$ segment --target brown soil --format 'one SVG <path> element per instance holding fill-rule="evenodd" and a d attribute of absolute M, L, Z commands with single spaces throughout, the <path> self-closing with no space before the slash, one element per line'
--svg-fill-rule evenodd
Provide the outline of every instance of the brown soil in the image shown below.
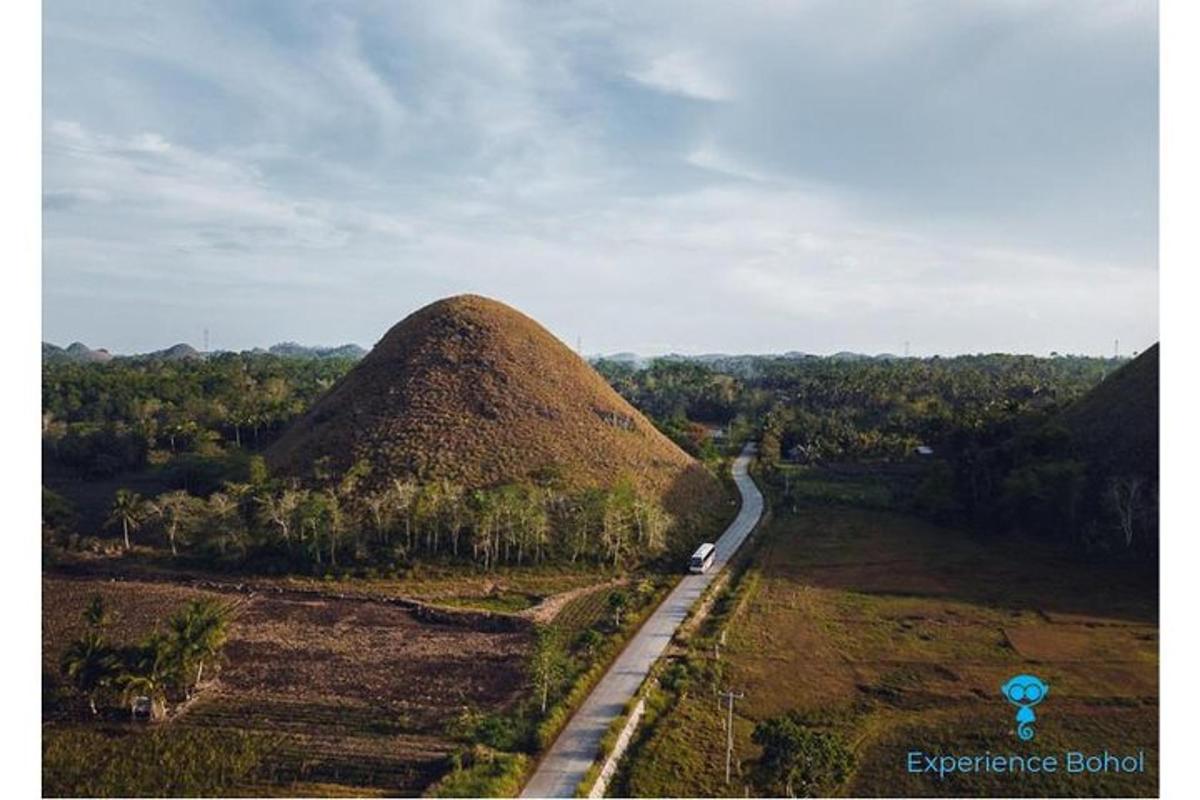
<path fill-rule="evenodd" d="M 523 667 L 530 639 L 526 629 L 488 630 L 471 626 L 469 617 L 456 617 L 450 625 L 419 618 L 411 610 L 391 602 L 333 597 L 256 594 L 245 597 L 234 622 L 219 677 L 174 725 L 252 730 L 279 737 L 279 750 L 272 765 L 273 787 L 246 787 L 252 794 L 268 794 L 303 783 L 398 795 L 417 794 L 449 768 L 447 758 L 456 746 L 446 735 L 446 725 L 467 706 L 483 712 L 502 710 L 515 701 L 525 685 Z M 84 628 L 79 614 L 90 596 L 98 591 L 119 615 L 109 634 L 117 642 L 135 642 L 190 598 L 231 595 L 154 582 L 83 580 L 43 577 L 43 664 L 52 672 L 67 642 Z"/>

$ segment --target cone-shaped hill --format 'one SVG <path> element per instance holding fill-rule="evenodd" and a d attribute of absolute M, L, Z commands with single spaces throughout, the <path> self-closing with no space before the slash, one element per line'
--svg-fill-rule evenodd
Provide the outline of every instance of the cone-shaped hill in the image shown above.
<path fill-rule="evenodd" d="M 1058 421 L 1070 431 L 1078 447 L 1094 463 L 1109 470 L 1158 477 L 1159 464 L 1159 347 L 1157 343 L 1123 366 L 1064 411 Z"/>
<path fill-rule="evenodd" d="M 726 494 L 711 474 L 662 434 L 581 358 L 535 321 L 508 306 L 480 296 L 464 295 L 444 299 L 418 310 L 394 326 L 373 349 L 270 448 L 266 457 L 274 470 L 303 477 L 312 475 L 314 463 L 325 457 L 336 473 L 363 459 L 372 466 L 370 481 L 406 476 L 420 481 L 446 478 L 471 489 L 552 476 L 565 488 L 610 487 L 626 477 L 642 492 L 657 499 L 678 519 L 716 509 Z"/>

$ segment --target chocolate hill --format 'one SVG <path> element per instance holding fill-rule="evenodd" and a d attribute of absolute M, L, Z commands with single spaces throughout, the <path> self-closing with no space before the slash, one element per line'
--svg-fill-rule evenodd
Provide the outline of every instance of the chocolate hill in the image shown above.
<path fill-rule="evenodd" d="M 314 462 L 325 457 L 336 473 L 363 458 L 372 465 L 372 478 L 411 477 L 420 480 L 443 478 L 474 488 L 553 475 L 566 488 L 607 487 L 626 476 L 643 492 L 656 497 L 678 518 L 684 519 L 716 509 L 726 495 L 714 477 L 655 428 L 582 359 L 535 321 L 504 304 L 480 296 L 461 295 L 434 302 L 401 321 L 268 450 L 267 459 L 274 470 L 304 477 L 312 474 Z"/>
<path fill-rule="evenodd" d="M 1121 474 L 1132 473 L 1157 478 L 1159 470 L 1159 347 L 1157 343 L 1126 364 L 1065 410 L 1057 421 L 1070 431 L 1077 446 L 1093 463 L 1109 471 Z"/>

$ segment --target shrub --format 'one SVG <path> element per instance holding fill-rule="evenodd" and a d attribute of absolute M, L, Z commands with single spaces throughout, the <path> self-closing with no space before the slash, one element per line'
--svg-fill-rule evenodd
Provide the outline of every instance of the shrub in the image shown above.
<path fill-rule="evenodd" d="M 757 767 L 757 780 L 764 789 L 775 795 L 812 797 L 829 795 L 849 775 L 853 762 L 852 754 L 840 739 L 832 734 L 814 731 L 808 728 L 798 714 L 794 712 L 760 722 L 753 731 L 752 740 L 764 749 Z"/>

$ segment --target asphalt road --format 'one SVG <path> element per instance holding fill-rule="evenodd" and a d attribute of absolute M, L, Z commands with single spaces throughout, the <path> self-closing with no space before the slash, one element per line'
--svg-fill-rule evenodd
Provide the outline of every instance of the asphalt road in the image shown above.
<path fill-rule="evenodd" d="M 587 771 L 597 757 L 602 737 L 643 682 L 652 665 L 663 652 L 691 608 L 752 530 L 762 514 L 763 497 L 746 470 L 755 446 L 749 443 L 733 464 L 732 473 L 742 499 L 741 510 L 717 542 L 714 565 L 707 573 L 685 576 L 646 621 L 557 738 L 524 788 L 521 797 L 572 797 Z"/>

